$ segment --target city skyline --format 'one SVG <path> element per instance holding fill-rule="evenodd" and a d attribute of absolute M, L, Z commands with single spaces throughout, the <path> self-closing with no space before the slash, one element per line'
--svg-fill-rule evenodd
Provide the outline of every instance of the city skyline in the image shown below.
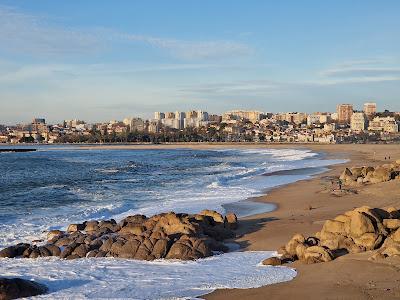
<path fill-rule="evenodd" d="M 337 103 L 351 103 L 361 111 L 364 102 L 376 102 L 382 110 L 400 111 L 400 44 L 397 32 L 400 22 L 397 15 L 400 5 L 397 1 L 385 1 L 385 5 L 371 1 L 337 1 L 333 4 L 310 1 L 305 4 L 292 1 L 281 3 L 252 1 L 252 5 L 219 1 L 205 1 L 200 4 L 177 1 L 136 3 L 121 1 L 118 5 L 94 1 L 55 3 L 51 1 L 6 1 L 0 3 L 0 123 L 10 124 L 27 121 L 33 116 L 44 116 L 52 122 L 64 119 L 83 119 L 94 122 L 110 119 L 119 119 L 131 115 L 148 118 L 156 111 L 200 109 L 221 114 L 232 109 L 256 110 L 272 112 L 289 111 L 334 111 Z"/>

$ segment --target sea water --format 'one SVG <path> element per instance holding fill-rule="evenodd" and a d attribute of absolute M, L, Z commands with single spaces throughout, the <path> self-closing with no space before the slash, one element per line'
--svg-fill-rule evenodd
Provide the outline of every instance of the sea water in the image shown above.
<path fill-rule="evenodd" d="M 273 209 L 271 205 L 253 204 L 241 201 L 263 194 L 266 189 L 304 179 L 323 171 L 325 167 L 342 161 L 325 159 L 323 155 L 304 149 L 231 149 L 211 150 L 171 149 L 143 150 L 107 150 L 94 148 L 87 150 L 70 147 L 38 147 L 38 151 L 21 153 L 0 153 L 0 247 L 45 237 L 45 232 L 52 229 L 64 229 L 67 224 L 93 219 L 120 219 L 128 215 L 139 213 L 148 215 L 169 211 L 195 213 L 205 209 L 213 209 L 225 214 L 225 209 L 232 208 L 241 216 Z M 271 256 L 273 252 L 235 252 L 193 262 L 172 262 L 168 261 L 144 262 L 129 260 L 107 259 L 65 261 L 52 258 L 34 260 L 28 259 L 0 259 L 0 269 L 3 276 L 20 276 L 44 282 L 49 286 L 52 293 L 42 297 L 61 298 L 77 293 L 71 298 L 123 298 L 149 299 L 154 298 L 195 297 L 219 288 L 249 288 L 289 280 L 295 276 L 295 271 L 285 267 L 267 267 L 258 265 L 262 259 Z M 278 175 L 285 170 L 301 170 L 305 171 Z M 175 287 L 171 289 L 165 288 L 165 282 Z"/>

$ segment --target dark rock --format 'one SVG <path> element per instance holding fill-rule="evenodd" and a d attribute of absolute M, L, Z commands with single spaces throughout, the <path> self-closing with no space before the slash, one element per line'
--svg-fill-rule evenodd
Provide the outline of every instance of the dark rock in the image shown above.
<path fill-rule="evenodd" d="M 84 244 L 80 244 L 80 245 L 76 247 L 72 253 L 72 255 L 76 255 L 80 257 L 81 258 L 86 257 L 86 254 L 90 251 L 90 247 L 88 245 Z"/>
<path fill-rule="evenodd" d="M 119 257 L 124 258 L 134 258 L 137 251 L 141 243 L 140 241 L 136 240 L 128 240 L 122 247 L 119 252 Z"/>
<path fill-rule="evenodd" d="M 34 296 L 39 295 L 46 293 L 48 289 L 45 285 L 37 283 L 33 281 L 26 280 L 18 278 L 0 278 L 0 299 L 4 300 L 21 298 Z"/>
<path fill-rule="evenodd" d="M 75 243 L 73 243 L 67 246 L 61 251 L 60 258 L 66 258 L 71 255 L 74 250 L 78 245 Z"/>
<path fill-rule="evenodd" d="M 0 251 L 0 258 L 12 258 L 20 256 L 22 256 L 22 255 L 26 249 L 30 247 L 30 245 L 25 243 L 20 243 L 14 246 L 7 247 Z"/>
<path fill-rule="evenodd" d="M 39 253 L 40 251 L 40 256 L 43 257 L 52 256 L 52 253 L 45 247 L 44 246 L 40 246 L 39 248 L 38 246 Z"/>
<path fill-rule="evenodd" d="M 83 224 L 70 224 L 67 229 L 67 232 L 75 232 L 80 231 L 85 229 L 85 225 Z"/>
<path fill-rule="evenodd" d="M 53 244 L 48 244 L 44 246 L 51 254 L 51 256 L 60 256 L 61 252 L 60 248 L 57 246 Z"/>

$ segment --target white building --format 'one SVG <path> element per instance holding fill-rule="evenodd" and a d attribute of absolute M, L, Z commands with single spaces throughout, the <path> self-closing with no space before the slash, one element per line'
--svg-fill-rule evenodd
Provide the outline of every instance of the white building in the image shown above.
<path fill-rule="evenodd" d="M 394 118 L 389 116 L 387 117 L 376 117 L 371 121 L 369 125 L 368 130 L 373 131 L 382 131 L 388 133 L 395 133 L 399 132 L 399 128 L 398 124 Z"/>
<path fill-rule="evenodd" d="M 129 126 L 131 132 L 136 131 L 142 132 L 145 128 L 145 122 L 140 118 L 136 118 L 130 117 L 132 118 L 125 118 L 123 121 L 123 123 L 127 126 Z"/>
<path fill-rule="evenodd" d="M 360 132 L 365 130 L 367 125 L 366 123 L 367 121 L 365 114 L 362 112 L 355 112 L 351 115 L 350 126 L 351 130 L 356 132 Z"/>

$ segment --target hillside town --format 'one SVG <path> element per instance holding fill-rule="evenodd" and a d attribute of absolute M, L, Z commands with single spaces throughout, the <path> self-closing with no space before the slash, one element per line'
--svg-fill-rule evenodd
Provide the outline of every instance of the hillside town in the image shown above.
<path fill-rule="evenodd" d="M 143 143 L 194 142 L 254 142 L 277 143 L 392 143 L 400 141 L 399 127 L 400 121 L 400 112 L 378 111 L 376 103 L 365 103 L 361 110 L 356 110 L 352 104 L 338 104 L 335 112 L 319 112 L 309 113 L 299 112 L 269 113 L 257 111 L 234 110 L 226 112 L 221 115 L 213 114 L 201 110 L 168 112 L 155 112 L 153 119 L 146 120 L 138 117 L 128 117 L 120 121 L 115 120 L 99 123 L 88 123 L 82 120 L 65 120 L 59 124 L 47 124 L 45 118 L 34 118 L 31 123 L 11 126 L 0 125 L 0 142 L 13 144 L 24 143 L 126 143 L 130 142 Z"/>

